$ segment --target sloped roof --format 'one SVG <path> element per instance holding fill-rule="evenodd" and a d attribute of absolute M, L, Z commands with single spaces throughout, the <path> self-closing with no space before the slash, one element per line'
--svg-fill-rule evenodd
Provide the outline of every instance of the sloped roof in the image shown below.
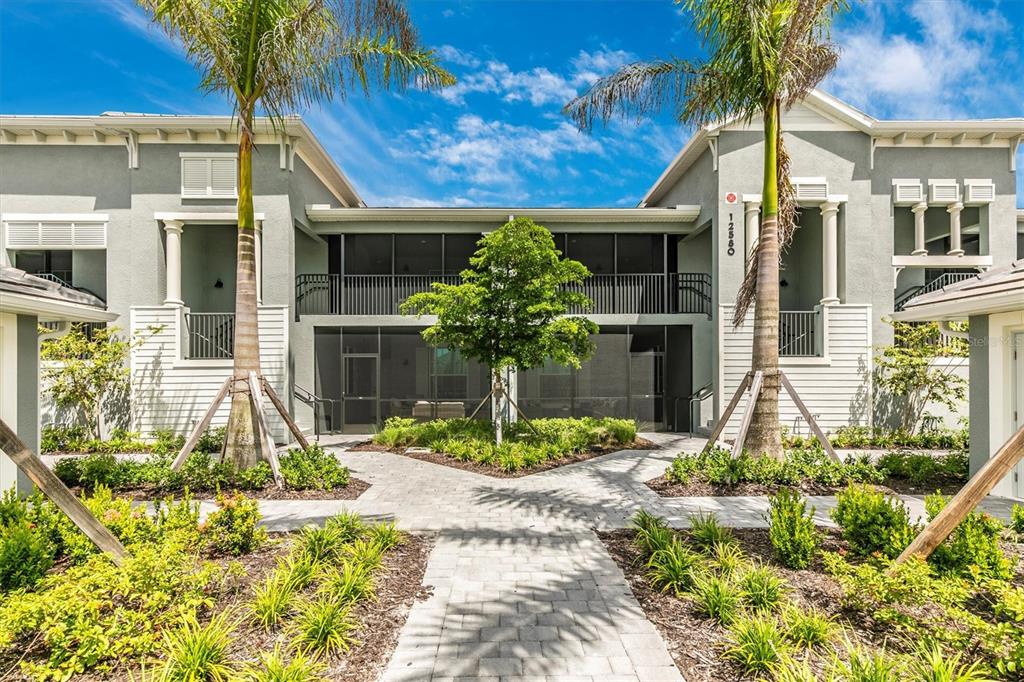
<path fill-rule="evenodd" d="M 106 321 L 114 319 L 116 315 L 106 311 L 105 303 L 94 295 L 78 290 L 63 286 L 55 282 L 32 275 L 14 267 L 0 265 L 0 311 L 7 312 L 36 314 L 43 320 L 62 319 L 76 321 Z"/>
<path fill-rule="evenodd" d="M 893 318 L 906 321 L 918 321 L 960 319 L 970 316 L 1005 312 L 1024 311 L 1024 258 L 1009 265 L 987 271 L 969 279 L 945 286 L 941 289 L 918 296 L 909 301 L 902 312 L 895 314 Z"/>
<path fill-rule="evenodd" d="M 953 138 L 990 141 L 999 140 L 1004 145 L 1019 141 L 1024 133 L 1024 118 L 965 119 L 961 120 L 888 120 L 878 119 L 821 90 L 813 90 L 795 108 L 801 108 L 843 129 L 861 132 L 875 139 L 887 140 L 937 138 L 949 141 Z M 744 124 L 734 117 L 698 129 L 646 193 L 640 203 L 640 207 L 655 205 L 697 159 L 708 149 L 709 141 L 725 129 Z"/>

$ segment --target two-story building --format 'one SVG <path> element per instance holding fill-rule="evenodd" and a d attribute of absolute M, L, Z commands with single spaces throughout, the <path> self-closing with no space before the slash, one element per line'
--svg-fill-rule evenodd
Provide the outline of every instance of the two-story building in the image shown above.
<path fill-rule="evenodd" d="M 582 286 L 595 304 L 587 313 L 600 325 L 595 357 L 578 371 L 554 365 L 518 373 L 513 382 L 520 405 L 537 416 L 608 415 L 636 417 L 648 428 L 685 431 L 708 427 L 749 367 L 750 328 L 729 322 L 746 252 L 755 242 L 760 203 L 761 145 L 758 124 L 727 123 L 698 131 L 635 208 L 369 208 L 305 124 L 294 117 L 281 132 L 261 121 L 254 167 L 262 370 L 286 398 L 300 425 L 311 430 L 365 432 L 391 416 L 462 416 L 487 392 L 487 371 L 447 349 L 429 347 L 418 334 L 431 321 L 398 315 L 400 301 L 436 281 L 456 281 L 481 235 L 518 214 L 549 227 L 563 253 L 586 264 L 594 275 Z M 230 371 L 233 330 L 236 177 L 233 123 L 228 117 L 106 114 L 88 117 L 0 116 L 0 254 L 14 266 L 88 290 L 106 300 L 119 325 L 144 339 L 132 352 L 132 429 L 189 429 Z M 800 225 L 781 272 L 782 315 L 780 348 L 786 372 L 826 429 L 884 419 L 886 409 L 873 395 L 873 349 L 892 339 L 885 319 L 910 296 L 1017 257 L 1021 244 L 1014 165 L 1024 120 L 879 121 L 824 94 L 816 93 L 783 117 L 800 209 Z M 783 423 L 803 430 L 791 403 L 783 401 Z"/>

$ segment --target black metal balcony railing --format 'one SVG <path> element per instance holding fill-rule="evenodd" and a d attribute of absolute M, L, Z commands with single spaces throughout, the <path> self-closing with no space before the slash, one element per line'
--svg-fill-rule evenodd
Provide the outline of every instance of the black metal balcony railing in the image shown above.
<path fill-rule="evenodd" d="M 894 310 L 898 312 L 903 310 L 908 302 L 915 297 L 921 295 L 938 290 L 948 285 L 954 284 L 976 276 L 978 272 L 972 271 L 961 271 L 957 272 L 947 272 L 940 275 L 923 285 L 918 285 L 910 288 L 894 300 Z"/>
<path fill-rule="evenodd" d="M 413 294 L 428 290 L 433 282 L 457 284 L 460 280 L 458 275 L 364 275 L 305 274 L 296 277 L 296 305 L 298 314 L 343 315 L 398 315 L 401 302 Z M 593 275 L 577 288 L 595 303 L 586 312 L 593 314 L 641 314 L 684 313 L 711 314 L 711 276 L 705 273 L 672 273 L 666 274 L 637 274 Z"/>
<path fill-rule="evenodd" d="M 779 311 L 779 355 L 787 357 L 813 357 L 819 354 L 817 341 L 819 312 L 815 311 Z"/>
<path fill-rule="evenodd" d="M 184 315 L 187 336 L 186 359 L 233 359 L 233 348 L 235 328 L 235 313 L 197 313 L 189 312 Z"/>

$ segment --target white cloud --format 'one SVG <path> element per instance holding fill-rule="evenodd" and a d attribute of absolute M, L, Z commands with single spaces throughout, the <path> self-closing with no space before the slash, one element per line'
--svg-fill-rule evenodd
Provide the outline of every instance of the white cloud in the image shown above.
<path fill-rule="evenodd" d="M 521 71 L 514 71 L 504 62 L 493 60 L 482 63 L 471 53 L 465 52 L 447 44 L 437 51 L 451 63 L 477 69 L 460 75 L 455 86 L 441 90 L 438 94 L 449 103 L 465 105 L 465 95 L 472 93 L 486 93 L 498 96 L 504 101 L 515 102 L 525 101 L 537 107 L 552 104 L 562 105 L 576 96 L 580 89 L 631 61 L 635 60 L 635 56 L 623 50 L 610 50 L 603 48 L 593 52 L 581 51 L 571 60 L 565 73 L 556 72 L 546 67 L 537 67 Z"/>
<path fill-rule="evenodd" d="M 164 50 L 184 57 L 185 53 L 181 44 L 167 35 L 159 26 L 155 25 L 145 13 L 132 0 L 108 0 L 107 2 L 97 3 L 97 6 L 111 13 L 125 25 L 137 32 L 143 34 Z"/>
<path fill-rule="evenodd" d="M 1008 21 L 995 9 L 983 11 L 960 0 L 941 2 L 916 0 L 908 5 L 868 5 L 867 20 L 836 34 L 836 41 L 844 48 L 839 66 L 826 87 L 840 97 L 878 116 L 933 118 L 1005 114 L 1021 98 L 1020 85 L 1010 74 L 1015 70 L 1009 65 L 1020 59 L 1011 46 L 1012 32 Z M 895 32 L 893 12 L 905 8 L 915 29 L 912 33 Z"/>
<path fill-rule="evenodd" d="M 604 151 L 599 141 L 582 134 L 568 122 L 561 122 L 550 128 L 542 129 L 524 125 L 515 125 L 499 121 L 488 121 L 477 115 L 466 114 L 459 117 L 450 131 L 434 126 L 425 126 L 409 131 L 404 140 L 405 149 L 391 148 L 395 157 L 410 156 L 430 163 L 430 176 L 437 182 L 457 181 L 474 189 L 489 191 L 499 190 L 505 193 L 514 188 L 521 187 L 524 173 L 554 178 L 565 163 L 561 159 L 578 154 L 600 154 Z"/>

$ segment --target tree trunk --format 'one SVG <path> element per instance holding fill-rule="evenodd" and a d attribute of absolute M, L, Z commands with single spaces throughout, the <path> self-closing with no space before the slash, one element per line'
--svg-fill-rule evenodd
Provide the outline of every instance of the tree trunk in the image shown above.
<path fill-rule="evenodd" d="M 255 466 L 258 460 L 254 408 L 247 378 L 252 370 L 260 377 L 255 262 L 255 225 L 252 186 L 252 112 L 239 112 L 240 136 L 238 159 L 238 200 L 237 204 L 238 222 L 236 276 L 236 289 L 231 406 L 225 437 L 224 461 L 230 462 L 235 472 Z"/>
<path fill-rule="evenodd" d="M 501 445 L 503 438 L 503 425 L 504 403 L 505 397 L 503 384 L 500 370 L 493 370 L 493 378 L 494 400 L 495 405 L 493 417 L 495 432 L 495 441 L 497 445 Z"/>
<path fill-rule="evenodd" d="M 755 296 L 752 356 L 752 372 L 763 372 L 763 381 L 759 397 L 754 408 L 752 423 L 746 440 L 747 448 L 753 456 L 767 456 L 779 459 L 783 457 L 779 416 L 779 275 L 778 174 L 779 104 L 774 100 L 764 111 L 764 164 L 762 217 L 758 245 L 758 270 Z"/>

